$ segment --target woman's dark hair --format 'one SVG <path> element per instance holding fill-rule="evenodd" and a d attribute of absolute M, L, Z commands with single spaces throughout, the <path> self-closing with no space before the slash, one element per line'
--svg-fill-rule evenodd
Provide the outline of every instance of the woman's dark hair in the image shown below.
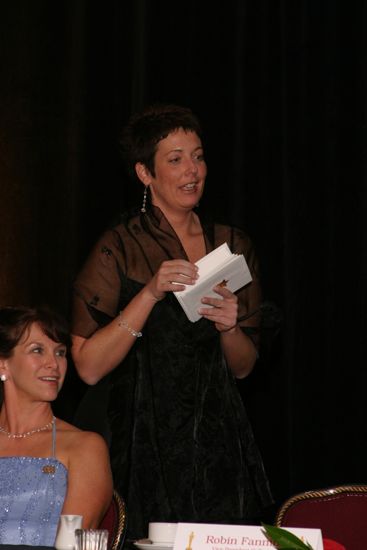
<path fill-rule="evenodd" d="M 38 324 L 45 334 L 52 340 L 57 343 L 63 343 L 69 350 L 70 346 L 70 333 L 66 322 L 61 316 L 44 306 L 36 308 L 22 307 L 0 307 L 0 357 L 5 358 L 11 357 L 14 349 L 30 326 L 34 323 Z"/>
<path fill-rule="evenodd" d="M 187 132 L 191 131 L 196 133 L 201 139 L 202 131 L 200 123 L 198 119 L 189 108 L 170 104 L 155 104 L 136 114 L 131 117 L 127 125 L 123 130 L 120 141 L 121 151 L 130 176 L 135 177 L 135 164 L 139 162 L 145 165 L 154 178 L 155 175 L 154 159 L 157 148 L 157 144 L 170 133 L 181 128 Z"/>

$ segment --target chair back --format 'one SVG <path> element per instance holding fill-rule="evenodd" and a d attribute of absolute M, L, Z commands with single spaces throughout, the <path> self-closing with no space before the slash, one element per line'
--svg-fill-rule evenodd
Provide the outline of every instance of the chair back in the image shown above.
<path fill-rule="evenodd" d="M 120 550 L 122 549 L 126 533 L 127 522 L 126 507 L 124 500 L 115 489 L 113 492 L 113 496 L 109 507 L 99 526 L 100 529 L 107 529 L 109 533 L 108 542 L 108 550 Z"/>
<path fill-rule="evenodd" d="M 360 550 L 367 547 L 367 485 L 346 485 L 313 491 L 309 491 L 298 494 L 288 499 L 278 510 L 275 520 L 275 525 L 279 527 L 292 527 L 321 528 L 322 536 L 336 541 L 342 544 L 349 550 Z"/>

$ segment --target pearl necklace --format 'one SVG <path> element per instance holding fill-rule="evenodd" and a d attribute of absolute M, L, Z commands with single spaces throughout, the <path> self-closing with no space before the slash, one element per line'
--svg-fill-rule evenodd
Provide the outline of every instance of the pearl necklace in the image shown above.
<path fill-rule="evenodd" d="M 56 418 L 53 416 L 51 421 L 44 426 L 39 428 L 34 429 L 23 433 L 12 433 L 7 431 L 4 427 L 0 426 L 0 433 L 2 433 L 5 435 L 9 438 L 16 439 L 21 438 L 25 438 L 34 434 L 37 433 L 50 429 L 54 425 Z"/>

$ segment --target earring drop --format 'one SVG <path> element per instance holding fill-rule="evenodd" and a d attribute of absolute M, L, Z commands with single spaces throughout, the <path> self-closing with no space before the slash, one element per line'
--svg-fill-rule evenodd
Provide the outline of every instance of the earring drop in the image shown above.
<path fill-rule="evenodd" d="M 7 380 L 7 376 L 4 374 L 3 373 L 0 377 L 0 379 L 3 383 L 4 382 Z"/>
<path fill-rule="evenodd" d="M 143 197 L 143 203 L 141 208 L 141 212 L 144 213 L 146 212 L 146 208 L 147 194 L 147 186 L 145 186 Z"/>

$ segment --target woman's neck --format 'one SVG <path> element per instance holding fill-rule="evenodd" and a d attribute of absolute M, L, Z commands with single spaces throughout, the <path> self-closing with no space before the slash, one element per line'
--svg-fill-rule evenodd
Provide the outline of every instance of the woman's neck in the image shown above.
<path fill-rule="evenodd" d="M 39 403 L 21 407 L 16 404 L 7 405 L 5 400 L 0 412 L 0 426 L 8 432 L 18 434 L 27 432 L 34 429 L 42 427 L 52 421 L 53 413 L 49 403 Z"/>
<path fill-rule="evenodd" d="M 192 210 L 180 212 L 169 212 L 162 210 L 164 215 L 172 227 L 179 236 L 188 237 L 196 236 L 202 233 L 201 225 L 198 217 Z"/>
<path fill-rule="evenodd" d="M 181 242 L 183 247 L 190 262 L 194 263 L 206 254 L 206 249 L 203 231 L 199 218 L 194 212 L 190 211 L 189 216 L 177 218 L 173 221 L 169 219 L 169 222 L 173 228 Z"/>

